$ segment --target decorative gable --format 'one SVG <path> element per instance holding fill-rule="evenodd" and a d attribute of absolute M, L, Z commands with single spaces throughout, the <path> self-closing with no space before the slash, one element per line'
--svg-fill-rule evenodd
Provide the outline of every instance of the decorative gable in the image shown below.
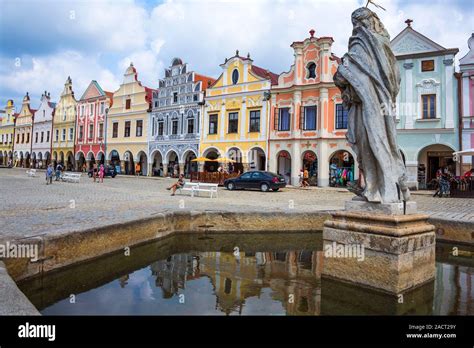
<path fill-rule="evenodd" d="M 395 55 L 403 55 L 438 51 L 446 49 L 414 30 L 408 26 L 398 35 L 392 40 L 391 45 Z"/>
<path fill-rule="evenodd" d="M 105 95 L 104 93 L 96 81 L 92 81 L 87 88 L 83 95 L 82 94 L 81 100 L 85 100 L 87 99 L 100 97 Z"/>

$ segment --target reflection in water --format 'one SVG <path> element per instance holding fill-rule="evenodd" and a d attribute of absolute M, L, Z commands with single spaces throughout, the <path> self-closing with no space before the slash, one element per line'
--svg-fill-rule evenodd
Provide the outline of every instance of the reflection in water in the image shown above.
<path fill-rule="evenodd" d="M 32 302 L 46 315 L 69 314 L 131 314 L 146 315 L 155 314 L 178 315 L 182 314 L 269 315 L 342 315 L 354 314 L 369 315 L 406 315 L 473 314 L 473 264 L 470 250 L 464 258 L 452 258 L 449 253 L 452 247 L 443 243 L 437 246 L 437 280 L 404 294 L 403 304 L 395 296 L 321 277 L 324 262 L 320 234 L 310 233 L 287 234 L 243 235 L 235 236 L 219 235 L 200 239 L 195 236 L 173 238 L 164 243 L 160 242 L 134 248 L 130 257 L 117 254 L 18 284 Z M 76 304 L 69 303 L 70 293 L 76 294 Z M 239 245 L 239 252 L 234 252 L 235 245 Z"/>

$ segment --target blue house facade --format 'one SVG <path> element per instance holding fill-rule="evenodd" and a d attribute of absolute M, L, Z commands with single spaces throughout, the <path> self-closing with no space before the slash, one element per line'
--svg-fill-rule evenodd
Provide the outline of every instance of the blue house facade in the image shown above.
<path fill-rule="evenodd" d="M 454 59 L 459 50 L 457 48 L 447 49 L 436 43 L 413 29 L 411 25 L 412 21 L 407 19 L 407 27 L 392 40 L 391 44 L 399 65 L 401 80 L 400 92 L 397 98 L 397 124 L 398 142 L 406 164 L 409 184 L 411 188 L 425 188 L 436 175 L 436 171 L 440 168 L 445 168 L 454 174 L 459 171 L 453 158 L 453 152 L 459 150 L 457 84 L 454 67 Z"/>

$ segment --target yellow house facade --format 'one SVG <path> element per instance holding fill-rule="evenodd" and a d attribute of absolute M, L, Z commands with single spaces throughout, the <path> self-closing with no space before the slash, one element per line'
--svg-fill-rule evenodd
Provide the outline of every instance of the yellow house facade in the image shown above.
<path fill-rule="evenodd" d="M 4 112 L 0 121 L 0 165 L 8 165 L 9 161 L 13 161 L 13 145 L 14 141 L 15 119 L 15 108 L 13 100 L 8 100 L 5 108 Z"/>
<path fill-rule="evenodd" d="M 123 81 L 118 90 L 114 92 L 113 101 L 112 106 L 108 112 L 107 117 L 107 124 L 106 153 L 107 163 L 116 167 L 120 167 L 120 174 L 135 174 L 136 165 L 139 164 L 140 174 L 147 175 L 148 155 L 148 144 L 147 140 L 148 128 L 148 119 L 151 108 L 152 96 L 153 89 L 142 86 L 138 78 L 138 74 L 132 62 L 125 72 Z"/>
<path fill-rule="evenodd" d="M 279 76 L 267 70 L 254 65 L 250 56 L 241 57 L 237 51 L 235 56 L 225 60 L 225 63 L 221 65 L 223 72 L 214 84 L 206 90 L 206 96 L 201 126 L 202 131 L 200 145 L 200 155 L 212 159 L 224 157 L 237 161 L 230 169 L 234 171 L 243 171 L 251 169 L 267 170 L 267 158 L 268 126 L 270 111 L 270 87 L 277 82 Z M 215 162 L 205 162 L 203 170 L 208 171 L 218 170 Z"/>
<path fill-rule="evenodd" d="M 76 110 L 77 104 L 72 87 L 72 81 L 69 76 L 65 83 L 64 88 L 59 101 L 57 104 L 53 120 L 52 157 L 55 163 L 60 163 L 64 166 L 66 170 L 74 170 L 75 166 L 74 148 L 75 136 Z"/>

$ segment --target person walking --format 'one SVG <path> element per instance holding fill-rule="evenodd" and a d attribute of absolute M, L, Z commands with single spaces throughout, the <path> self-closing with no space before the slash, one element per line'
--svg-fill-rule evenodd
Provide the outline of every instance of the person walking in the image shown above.
<path fill-rule="evenodd" d="M 96 182 L 97 178 L 98 170 L 97 164 L 94 163 L 93 168 L 92 177 L 93 175 L 93 182 Z"/>
<path fill-rule="evenodd" d="M 140 174 L 141 169 L 140 162 L 137 162 L 135 166 L 135 175 L 138 177 Z"/>
<path fill-rule="evenodd" d="M 105 174 L 105 169 L 103 164 L 100 165 L 99 174 L 99 183 L 103 183 L 103 179 Z"/>
<path fill-rule="evenodd" d="M 171 196 L 174 196 L 177 189 L 179 189 L 183 187 L 185 183 L 184 176 L 183 174 L 180 174 L 177 182 L 171 186 L 166 189 L 168 190 L 172 190 Z"/>
<path fill-rule="evenodd" d="M 59 162 L 56 167 L 55 176 L 56 176 L 55 181 L 59 181 L 61 172 L 63 168 L 61 164 Z"/>
<path fill-rule="evenodd" d="M 49 164 L 46 171 L 46 184 L 52 184 L 53 171 L 53 167 L 52 164 Z"/>
<path fill-rule="evenodd" d="M 309 173 L 306 167 L 305 166 L 303 173 L 303 179 L 302 183 L 303 187 L 305 187 L 309 186 L 309 181 L 308 183 L 309 177 Z"/>

